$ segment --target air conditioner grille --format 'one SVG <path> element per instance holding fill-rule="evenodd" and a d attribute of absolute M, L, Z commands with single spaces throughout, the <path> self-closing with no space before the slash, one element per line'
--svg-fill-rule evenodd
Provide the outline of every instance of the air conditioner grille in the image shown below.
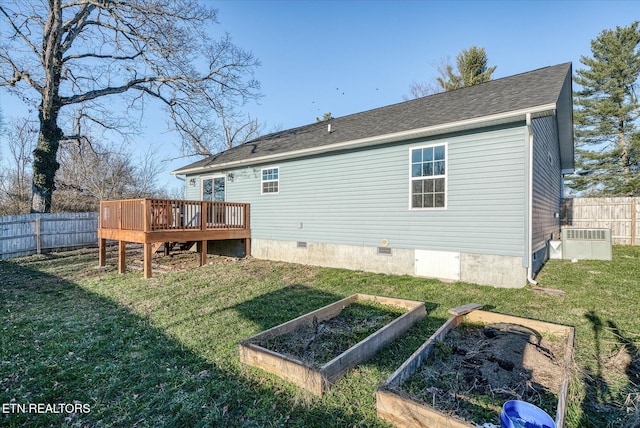
<path fill-rule="evenodd" d="M 571 228 L 562 230 L 562 256 L 564 259 L 579 260 L 612 260 L 612 252 L 611 229 L 587 229 Z"/>
<path fill-rule="evenodd" d="M 599 229 L 568 229 L 566 232 L 566 240 L 582 240 L 603 241 L 607 240 L 605 230 Z"/>

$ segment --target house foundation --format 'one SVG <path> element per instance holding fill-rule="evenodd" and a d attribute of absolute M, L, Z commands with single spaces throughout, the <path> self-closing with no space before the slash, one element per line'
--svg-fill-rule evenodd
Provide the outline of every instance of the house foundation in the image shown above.
<path fill-rule="evenodd" d="M 419 276 L 424 275 L 417 275 L 417 253 L 422 250 L 382 247 L 360 246 L 259 239 L 252 239 L 251 254 L 255 258 L 320 266 L 389 274 Z M 503 288 L 519 288 L 526 284 L 526 268 L 522 266 L 522 257 L 463 253 L 445 253 L 459 255 L 459 267 L 456 276 L 437 278 L 447 281 L 460 281 Z"/>

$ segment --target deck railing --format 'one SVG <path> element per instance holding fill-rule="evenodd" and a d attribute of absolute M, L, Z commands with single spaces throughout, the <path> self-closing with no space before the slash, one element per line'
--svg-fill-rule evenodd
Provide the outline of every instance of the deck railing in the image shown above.
<path fill-rule="evenodd" d="M 249 229 L 250 222 L 249 213 L 249 204 L 229 202 L 216 202 L 162 199 L 146 199 L 138 199 L 107 201 L 100 201 L 100 228 L 149 232 L 155 231 L 180 230 L 245 229 Z"/>

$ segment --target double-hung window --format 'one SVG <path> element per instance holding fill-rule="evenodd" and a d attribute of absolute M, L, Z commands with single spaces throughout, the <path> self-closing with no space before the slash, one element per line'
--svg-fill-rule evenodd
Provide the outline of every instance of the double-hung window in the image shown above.
<path fill-rule="evenodd" d="M 261 194 L 278 193 L 279 191 L 279 167 L 268 168 L 262 169 L 261 174 Z"/>
<path fill-rule="evenodd" d="M 445 143 L 439 145 L 435 145 L 411 149 L 411 209 L 434 208 L 446 208 L 446 179 L 447 147 Z"/>

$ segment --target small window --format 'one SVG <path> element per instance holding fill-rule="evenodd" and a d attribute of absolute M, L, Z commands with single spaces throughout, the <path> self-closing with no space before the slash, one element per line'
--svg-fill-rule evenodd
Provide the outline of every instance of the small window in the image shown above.
<path fill-rule="evenodd" d="M 437 145 L 425 147 L 415 148 L 411 149 L 411 209 L 432 208 L 446 208 L 446 170 L 447 166 L 446 151 L 446 145 Z"/>
<path fill-rule="evenodd" d="M 279 193 L 279 167 L 269 168 L 262 169 L 261 186 L 261 194 L 274 193 Z"/>

